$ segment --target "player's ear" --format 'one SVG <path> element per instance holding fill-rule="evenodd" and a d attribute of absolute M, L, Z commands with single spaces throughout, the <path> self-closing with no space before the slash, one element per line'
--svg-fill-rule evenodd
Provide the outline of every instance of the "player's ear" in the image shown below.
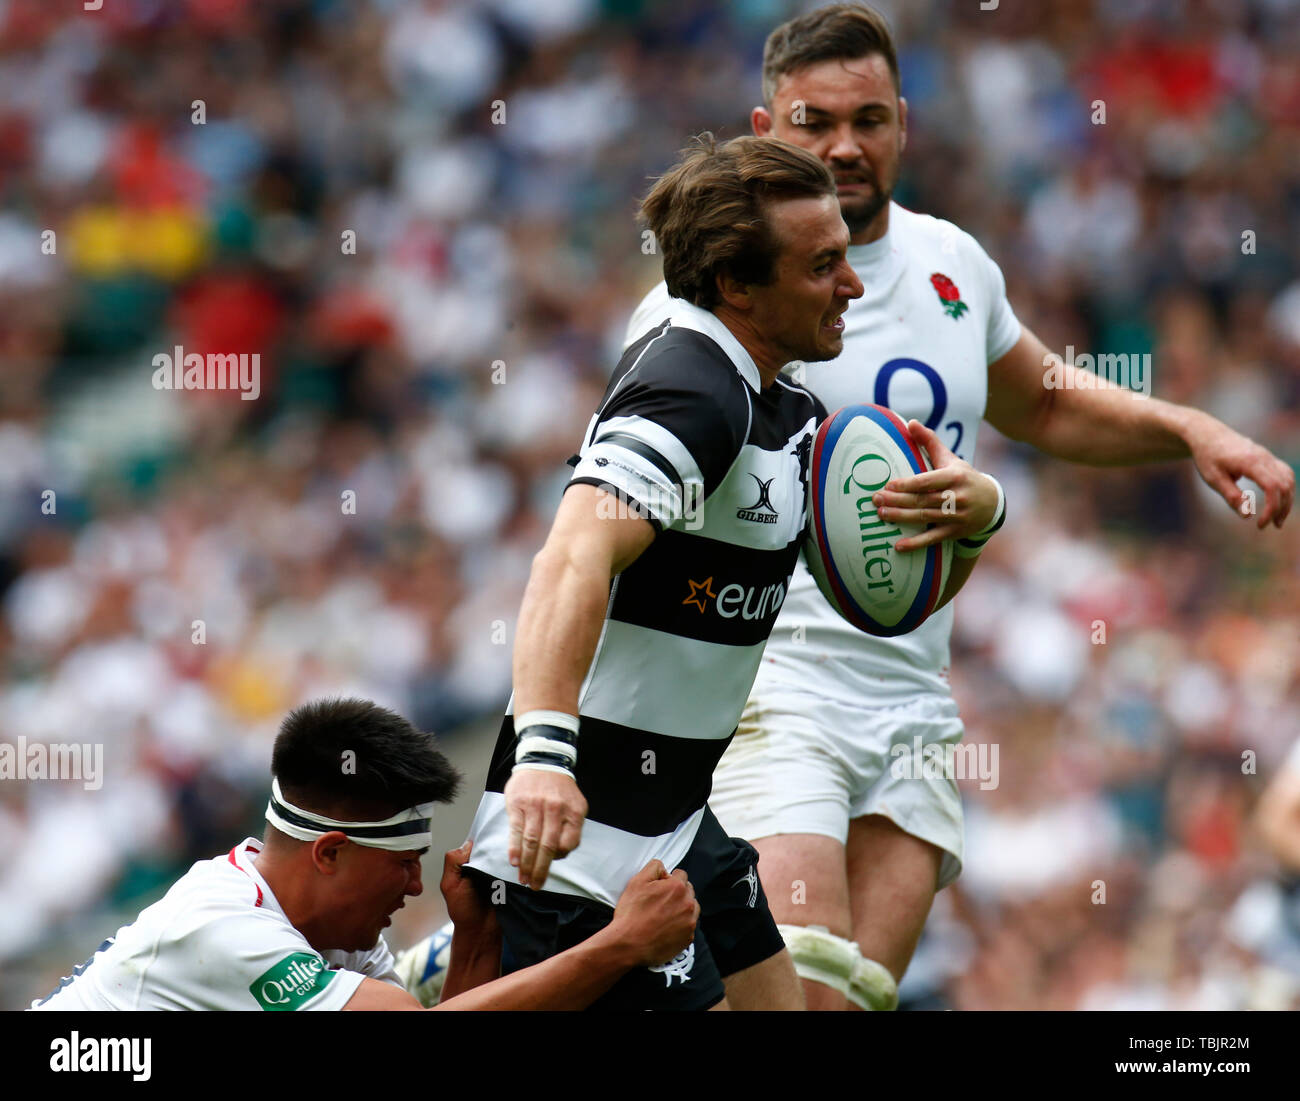
<path fill-rule="evenodd" d="M 905 149 L 907 136 L 907 127 L 908 105 L 905 97 L 899 96 L 898 102 L 899 122 L 900 133 L 899 144 L 900 152 Z"/>
<path fill-rule="evenodd" d="M 749 284 L 741 282 L 728 273 L 719 271 L 715 276 L 715 284 L 722 301 L 741 311 L 747 311 L 752 308 L 753 302 Z"/>
<path fill-rule="evenodd" d="M 323 875 L 335 875 L 339 870 L 341 853 L 347 842 L 347 836 L 340 831 L 332 831 L 321 836 L 312 843 L 311 853 L 314 866 Z"/>
<path fill-rule="evenodd" d="M 765 106 L 760 105 L 753 108 L 750 119 L 753 135 L 760 137 L 766 137 L 771 135 L 773 122 L 771 114 Z"/>

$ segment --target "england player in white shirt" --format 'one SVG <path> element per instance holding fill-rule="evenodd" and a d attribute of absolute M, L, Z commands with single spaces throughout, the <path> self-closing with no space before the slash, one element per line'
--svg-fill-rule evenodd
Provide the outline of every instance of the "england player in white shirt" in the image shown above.
<path fill-rule="evenodd" d="M 848 256 L 866 291 L 845 313 L 844 352 L 803 380 L 830 410 L 859 401 L 885 404 L 907 419 L 932 455 L 941 447 L 972 463 L 981 418 L 1006 435 L 1063 459 L 1100 466 L 1192 458 L 1201 476 L 1236 510 L 1244 500 L 1235 480 L 1248 475 L 1266 492 L 1257 523 L 1281 525 L 1291 506 L 1295 475 L 1269 452 L 1201 411 L 1135 396 L 1112 386 L 1073 388 L 1074 367 L 1066 365 L 1059 389 L 1043 384 L 1049 352 L 1016 318 L 1006 298 L 1002 272 L 972 237 L 950 223 L 906 210 L 891 201 L 906 138 L 907 104 L 901 97 L 895 49 L 884 19 L 863 5 L 841 4 L 819 9 L 779 27 L 769 36 L 764 57 L 764 104 L 751 112 L 752 130 L 792 142 L 818 155 L 833 171 L 852 241 Z M 751 840 L 760 854 L 759 874 L 803 980 L 809 1009 L 890 1008 L 937 891 L 958 877 L 962 856 L 962 814 L 955 779 L 897 779 L 889 769 L 893 744 L 956 744 L 964 732 L 947 678 L 953 609 L 945 606 L 912 634 L 884 640 L 860 633 L 831 610 L 801 564 L 772 634 L 744 718 L 715 775 L 710 805 L 727 831 Z M 937 523 L 901 548 L 978 535 L 990 525 L 999 493 L 988 478 L 963 464 L 908 480 L 874 497 L 883 520 Z M 628 344 L 662 319 L 670 301 L 661 284 L 639 306 L 627 330 Z M 944 511 L 944 490 L 953 490 L 956 512 Z"/>
<path fill-rule="evenodd" d="M 382 932 L 406 898 L 422 893 L 420 856 L 428 850 L 432 808 L 453 798 L 460 778 L 426 733 L 366 700 L 326 700 L 302 706 L 287 717 L 276 740 L 265 843 L 247 839 L 219 857 L 199 862 L 167 892 L 31 1008 L 43 1010 L 318 1010 L 421 1009 L 403 987 Z M 577 1009 L 587 1006 L 630 970 L 665 963 L 692 941 L 699 908 L 683 872 L 671 876 L 655 861 L 633 878 L 618 903 L 613 920 L 601 934 L 537 966 L 500 978 L 501 934 L 494 917 L 460 873 L 471 847 L 447 853 L 441 886 L 455 929 L 440 1009 Z"/>

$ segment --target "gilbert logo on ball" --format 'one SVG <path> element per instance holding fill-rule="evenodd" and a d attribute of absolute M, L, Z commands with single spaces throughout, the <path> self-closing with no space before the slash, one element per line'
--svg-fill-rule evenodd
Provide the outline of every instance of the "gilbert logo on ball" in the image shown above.
<path fill-rule="evenodd" d="M 949 540 L 916 551 L 899 553 L 893 549 L 898 540 L 919 534 L 926 525 L 895 524 L 880 517 L 871 497 L 892 480 L 910 477 L 932 468 L 897 414 L 879 405 L 844 406 L 821 425 L 813 446 L 809 495 L 809 543 L 806 556 L 811 573 L 828 602 L 849 622 L 870 635 L 895 636 L 915 629 L 932 613 L 946 585 L 952 561 L 952 546 Z"/>

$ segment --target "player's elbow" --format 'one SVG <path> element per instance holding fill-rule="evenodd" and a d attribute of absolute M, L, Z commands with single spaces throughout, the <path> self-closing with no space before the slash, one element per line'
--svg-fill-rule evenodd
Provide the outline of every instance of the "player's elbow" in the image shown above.
<path fill-rule="evenodd" d="M 1031 400 L 1024 402 L 1017 415 L 1000 419 L 1002 423 L 990 422 L 1005 436 L 1017 442 L 1028 444 L 1048 454 L 1053 454 L 1057 427 L 1061 421 L 1062 406 L 1057 396 L 1060 391 L 1046 386 L 1039 392 L 1034 394 Z"/>

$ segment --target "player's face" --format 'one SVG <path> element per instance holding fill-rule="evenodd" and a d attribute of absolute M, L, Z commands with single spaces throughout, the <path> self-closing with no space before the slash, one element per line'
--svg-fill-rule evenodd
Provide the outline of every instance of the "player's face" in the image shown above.
<path fill-rule="evenodd" d="M 402 851 L 398 852 L 348 843 L 340 853 L 339 872 L 335 886 L 340 901 L 338 935 L 339 947 L 349 951 L 363 951 L 374 947 L 383 929 L 391 924 L 391 915 L 404 905 L 405 898 L 423 893 L 420 856 L 428 849 Z"/>
<path fill-rule="evenodd" d="M 770 110 L 755 107 L 751 121 L 756 135 L 775 137 L 795 144 L 817 155 L 835 174 L 843 217 L 855 240 L 870 240 L 885 228 L 879 222 L 896 186 L 906 135 L 906 101 L 897 96 L 887 62 L 880 54 L 849 61 L 836 60 L 817 63 L 784 76 L 778 86 Z"/>
<path fill-rule="evenodd" d="M 861 297 L 864 287 L 845 257 L 850 234 L 834 197 L 829 196 L 775 202 L 769 211 L 773 231 L 782 245 L 775 267 L 775 280 L 768 286 L 751 286 L 754 325 L 781 362 L 799 361 L 814 362 L 835 358 L 843 350 L 843 314 L 850 300 Z"/>

